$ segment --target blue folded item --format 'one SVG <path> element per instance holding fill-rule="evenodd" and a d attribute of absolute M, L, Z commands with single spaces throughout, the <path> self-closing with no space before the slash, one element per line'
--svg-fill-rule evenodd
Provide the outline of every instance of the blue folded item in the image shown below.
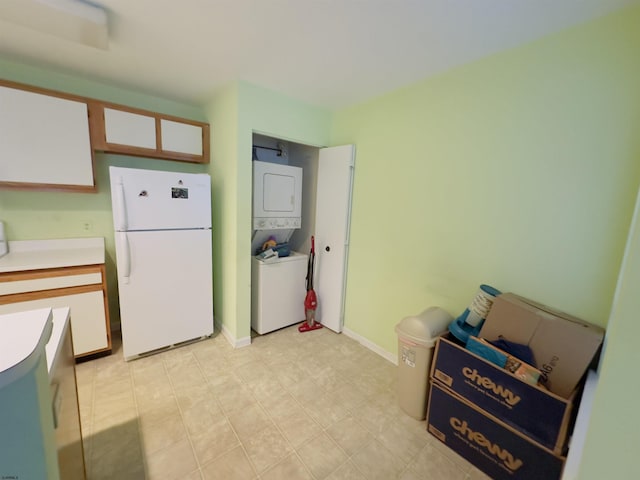
<path fill-rule="evenodd" d="M 536 367 L 535 359 L 531 348 L 527 345 L 520 344 L 506 340 L 506 339 L 501 338 L 490 342 L 489 343 L 522 361 L 532 366 Z"/>
<path fill-rule="evenodd" d="M 262 254 L 267 251 L 270 250 L 277 253 L 278 257 L 285 257 L 290 256 L 291 251 L 288 243 L 284 242 L 282 243 L 276 244 L 274 238 L 269 238 L 271 239 L 263 244 L 262 248 L 257 249 L 255 254 L 258 255 Z"/>
<path fill-rule="evenodd" d="M 466 349 L 475 354 L 500 367 L 505 368 L 507 361 L 507 355 L 492 348 L 484 344 L 475 337 L 470 336 L 466 345 Z"/>
<path fill-rule="evenodd" d="M 285 257 L 289 256 L 291 251 L 288 243 L 281 243 L 271 248 L 276 252 L 277 252 L 279 257 Z"/>

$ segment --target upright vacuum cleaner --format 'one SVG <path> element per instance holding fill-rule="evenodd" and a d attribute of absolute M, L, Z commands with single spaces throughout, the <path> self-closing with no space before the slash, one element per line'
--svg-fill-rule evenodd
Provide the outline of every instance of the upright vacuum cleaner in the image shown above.
<path fill-rule="evenodd" d="M 299 332 L 306 332 L 322 328 L 322 324 L 315 321 L 315 314 L 317 306 L 317 297 L 313 287 L 314 264 L 315 258 L 315 243 L 313 235 L 311 238 L 311 248 L 308 261 L 308 267 L 306 279 L 306 289 L 307 291 L 304 302 L 305 312 L 305 317 L 306 321 L 301 324 L 298 328 Z"/>

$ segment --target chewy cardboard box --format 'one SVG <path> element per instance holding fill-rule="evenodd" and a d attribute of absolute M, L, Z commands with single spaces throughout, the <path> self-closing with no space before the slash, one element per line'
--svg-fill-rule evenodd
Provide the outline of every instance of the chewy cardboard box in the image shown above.
<path fill-rule="evenodd" d="M 542 372 L 541 382 L 546 388 L 564 398 L 568 398 L 576 388 L 598 351 L 603 340 L 604 332 L 602 328 L 585 322 L 579 319 L 511 293 L 505 293 L 496 297 L 478 336 L 487 340 L 492 341 L 502 338 L 513 342 L 528 345 L 533 352 L 537 368 Z"/>
<path fill-rule="evenodd" d="M 561 478 L 565 458 L 557 455 L 499 421 L 476 408 L 471 404 L 434 382 L 430 389 L 427 417 L 427 430 L 434 436 L 495 480 L 555 480 Z"/>
<path fill-rule="evenodd" d="M 558 454 L 564 453 L 568 431 L 570 426 L 572 409 L 575 393 L 566 399 L 552 393 L 541 387 L 525 382 L 510 372 L 488 361 L 445 338 L 439 338 L 435 349 L 431 372 L 432 383 L 439 382 L 449 390 L 475 405 L 476 408 L 492 415 Z"/>

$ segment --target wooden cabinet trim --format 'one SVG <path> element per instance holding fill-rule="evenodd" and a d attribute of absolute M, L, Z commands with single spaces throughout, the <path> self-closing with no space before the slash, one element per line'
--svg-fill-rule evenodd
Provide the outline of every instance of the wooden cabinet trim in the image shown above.
<path fill-rule="evenodd" d="M 107 108 L 124 111 L 150 117 L 175 121 L 196 126 L 203 126 L 208 125 L 207 123 L 171 115 L 138 108 L 115 103 L 92 99 L 86 98 L 84 100 L 87 104 L 92 104 L 96 107 L 103 108 Z"/>
<path fill-rule="evenodd" d="M 203 148 L 204 156 L 203 163 L 210 163 L 210 124 L 204 124 L 202 128 L 203 128 Z"/>
<path fill-rule="evenodd" d="M 92 145 L 95 150 L 111 153 L 187 162 L 205 164 L 210 162 L 210 128 L 209 124 L 179 117 L 108 102 L 87 99 L 89 111 L 90 130 Z M 105 108 L 118 110 L 154 118 L 156 123 L 156 150 L 106 142 L 106 128 L 104 114 Z M 161 120 L 167 120 L 199 127 L 202 131 L 202 141 L 203 155 L 196 155 L 162 149 L 162 137 Z"/>
<path fill-rule="evenodd" d="M 89 265 L 87 266 L 76 266 L 34 270 L 27 270 L 12 272 L 0 273 L 0 282 L 8 282 L 46 278 L 66 276 L 87 274 L 92 273 L 102 273 L 103 284 L 105 280 L 104 267 L 101 265 Z"/>
<path fill-rule="evenodd" d="M 107 290 L 106 269 L 105 265 L 100 265 L 100 269 L 102 273 L 103 285 L 102 283 L 103 302 L 105 317 L 105 325 L 107 336 L 107 351 L 111 352 L 112 347 L 111 325 L 110 321 L 109 300 Z M 88 352 L 84 354 L 78 355 L 78 357 L 90 355 L 94 354 L 99 352 L 93 351 L 95 352 Z"/>
<path fill-rule="evenodd" d="M 26 84 L 0 79 L 0 86 L 2 86 L 19 90 L 32 92 L 54 97 L 61 98 L 87 104 L 89 99 L 78 95 L 57 91 L 48 89 Z"/>
<path fill-rule="evenodd" d="M 160 116 L 156 116 L 155 119 L 155 129 L 156 147 L 156 151 L 162 151 L 162 137 L 161 124 L 161 120 Z"/>
<path fill-rule="evenodd" d="M 64 184 L 51 184 L 41 183 L 19 182 L 10 182 L 0 181 L 0 187 L 7 189 L 22 190 L 31 190 L 36 189 L 40 191 L 62 191 L 80 193 L 96 193 L 98 189 L 97 185 L 95 185 L 95 168 L 94 171 L 94 186 L 87 186 Z M 92 149 L 92 157 L 95 155 Z"/>
<path fill-rule="evenodd" d="M 92 100 L 88 102 L 90 134 L 91 143 L 94 150 L 104 150 L 107 148 L 104 111 L 98 102 Z"/>

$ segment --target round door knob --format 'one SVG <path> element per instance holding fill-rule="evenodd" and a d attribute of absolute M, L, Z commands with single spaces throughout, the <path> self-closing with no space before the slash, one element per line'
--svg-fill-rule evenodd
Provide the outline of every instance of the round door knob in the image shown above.
<path fill-rule="evenodd" d="M 330 250 L 330 246 L 326 246 L 325 249 L 326 252 L 329 252 Z"/>

